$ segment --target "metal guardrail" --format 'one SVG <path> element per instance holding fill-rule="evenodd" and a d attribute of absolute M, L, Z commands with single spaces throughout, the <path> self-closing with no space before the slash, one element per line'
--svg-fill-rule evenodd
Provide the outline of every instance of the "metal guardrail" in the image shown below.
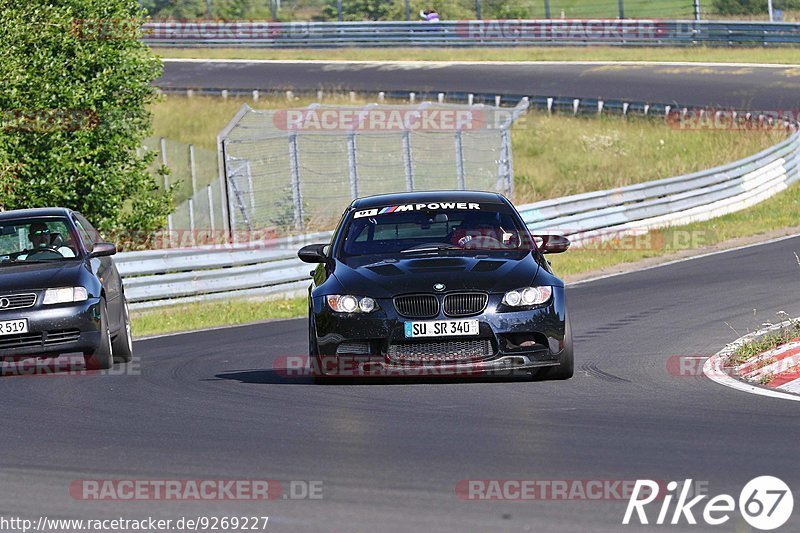
<path fill-rule="evenodd" d="M 608 238 L 634 231 L 687 223 L 710 218 L 742 209 L 759 202 L 783 190 L 800 178 L 800 132 L 796 132 L 782 142 L 748 158 L 705 171 L 608 190 L 577 195 L 519 206 L 519 211 L 533 233 L 557 233 L 570 236 L 577 246 L 589 239 Z M 252 243 L 182 249 L 119 253 L 116 263 L 125 280 L 126 294 L 134 309 L 211 299 L 295 293 L 307 288 L 310 267 L 296 259 L 296 250 L 305 243 L 328 241 L 331 231 Z"/>
<path fill-rule="evenodd" d="M 725 21 L 613 19 L 589 20 L 480 20 L 442 21 L 437 23 L 380 21 L 374 22 L 300 22 L 172 20 L 145 23 L 145 42 L 152 46 L 169 47 L 262 47 L 273 48 L 433 46 L 461 47 L 490 46 L 575 46 L 598 45 L 632 46 L 776 46 L 800 44 L 800 23 L 780 23 Z"/>

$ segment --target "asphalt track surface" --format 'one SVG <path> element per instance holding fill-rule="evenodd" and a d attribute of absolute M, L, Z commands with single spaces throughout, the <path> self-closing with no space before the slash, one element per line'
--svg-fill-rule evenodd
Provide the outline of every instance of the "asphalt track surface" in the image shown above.
<path fill-rule="evenodd" d="M 695 106 L 717 106 L 727 108 L 788 111 L 800 109 L 800 69 L 796 66 L 768 67 L 748 65 L 581 63 L 481 63 L 369 62 L 211 61 L 165 60 L 165 73 L 156 83 L 163 88 L 187 88 L 283 90 L 351 90 L 360 91 L 476 92 L 546 96 L 618 99 Z"/>
<path fill-rule="evenodd" d="M 800 420 L 796 403 L 742 393 L 695 376 L 679 376 L 667 370 L 672 355 L 707 355 L 781 311 L 800 316 L 800 271 L 794 253 L 800 250 L 798 237 L 576 285 L 566 292 L 574 327 L 577 374 L 566 382 L 429 380 L 385 384 L 313 385 L 305 378 L 286 378 L 281 370 L 281 356 L 306 354 L 306 321 L 292 320 L 136 341 L 137 363 L 127 375 L 101 375 L 0 378 L 0 396 L 5 407 L 0 442 L 0 515 L 94 518 L 270 515 L 268 531 L 653 531 L 651 527 L 620 526 L 626 503 L 619 501 L 463 501 L 456 496 L 456 483 L 466 479 L 614 480 L 697 480 L 708 484 L 709 493 L 738 495 L 745 482 L 758 475 L 778 475 L 793 488 L 795 501 L 800 501 L 800 464 L 797 460 Z M 71 497 L 68 487 L 76 479 L 258 479 L 323 481 L 322 500 L 277 500 L 266 502 L 84 501 Z M 721 527 L 674 525 L 660 530 L 751 531 L 736 517 Z M 797 508 L 783 531 L 798 531 L 800 519 Z"/>

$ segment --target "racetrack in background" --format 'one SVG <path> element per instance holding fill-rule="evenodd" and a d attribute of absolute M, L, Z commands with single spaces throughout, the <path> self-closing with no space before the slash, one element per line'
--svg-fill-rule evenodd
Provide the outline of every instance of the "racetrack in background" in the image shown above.
<path fill-rule="evenodd" d="M 193 60 L 164 59 L 165 73 L 155 84 L 163 88 L 191 88 L 281 90 L 313 91 L 317 90 L 465 92 L 589 98 L 625 99 L 648 102 L 743 109 L 786 111 L 800 109 L 800 69 L 796 66 L 773 66 L 701 64 L 581 63 L 520 63 L 396 62 Z"/>

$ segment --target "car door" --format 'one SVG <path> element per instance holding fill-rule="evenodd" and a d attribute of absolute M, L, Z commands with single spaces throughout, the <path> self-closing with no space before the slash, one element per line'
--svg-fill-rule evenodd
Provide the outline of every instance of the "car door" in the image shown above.
<path fill-rule="evenodd" d="M 101 282 L 105 290 L 109 321 L 109 328 L 115 333 L 121 325 L 123 314 L 122 280 L 111 256 L 89 258 L 90 267 L 92 271 Z M 79 213 L 73 213 L 73 220 L 86 250 L 90 252 L 96 242 L 102 242 L 99 232 L 94 228 L 88 220 Z"/>

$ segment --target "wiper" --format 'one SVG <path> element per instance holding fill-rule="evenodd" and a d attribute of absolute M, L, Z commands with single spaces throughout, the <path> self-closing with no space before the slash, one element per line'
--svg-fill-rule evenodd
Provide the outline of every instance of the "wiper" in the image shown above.
<path fill-rule="evenodd" d="M 405 253 L 428 252 L 434 251 L 455 250 L 462 250 L 462 248 L 457 246 L 446 244 L 441 244 L 443 245 L 420 247 L 414 247 L 404 250 L 399 253 Z"/>
<path fill-rule="evenodd" d="M 30 260 L 24 259 L 26 260 L 18 260 L 10 261 L 12 260 L 0 262 L 0 265 L 18 265 L 31 264 L 52 263 L 60 260 Z"/>

